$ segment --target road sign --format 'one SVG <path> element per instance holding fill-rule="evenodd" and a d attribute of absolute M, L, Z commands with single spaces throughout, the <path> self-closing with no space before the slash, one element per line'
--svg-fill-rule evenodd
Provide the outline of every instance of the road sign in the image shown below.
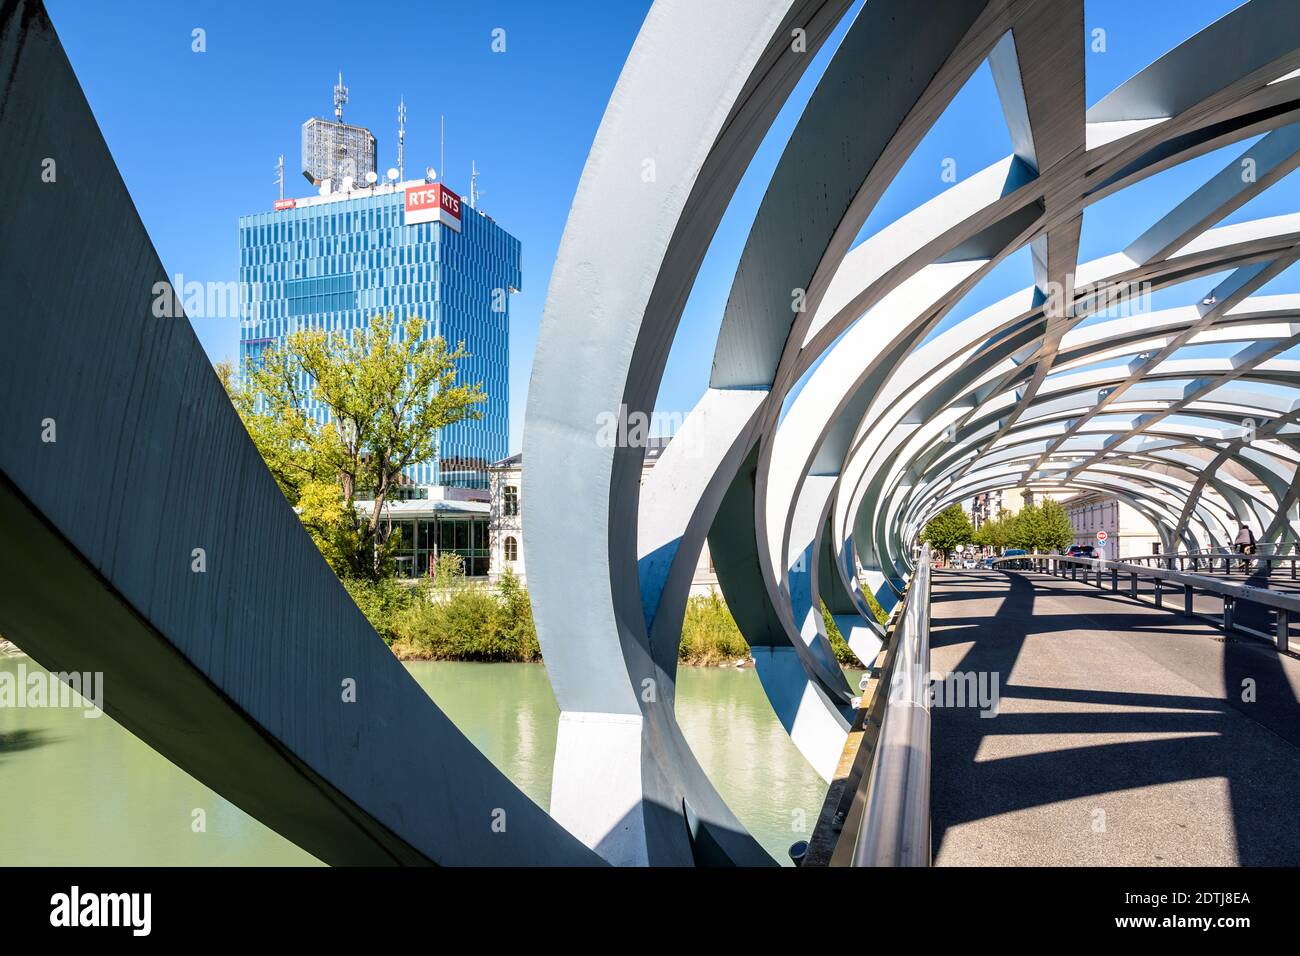
<path fill-rule="evenodd" d="M 1098 531 L 1096 534 L 1096 538 L 1099 542 L 1103 542 L 1107 540 L 1108 536 L 1107 531 Z"/>

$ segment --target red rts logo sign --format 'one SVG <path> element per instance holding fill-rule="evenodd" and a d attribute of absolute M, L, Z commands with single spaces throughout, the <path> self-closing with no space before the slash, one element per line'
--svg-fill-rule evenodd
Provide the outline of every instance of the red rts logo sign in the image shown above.
<path fill-rule="evenodd" d="M 405 195 L 405 224 L 440 221 L 459 231 L 461 219 L 461 198 L 449 189 L 440 184 L 407 187 Z"/>

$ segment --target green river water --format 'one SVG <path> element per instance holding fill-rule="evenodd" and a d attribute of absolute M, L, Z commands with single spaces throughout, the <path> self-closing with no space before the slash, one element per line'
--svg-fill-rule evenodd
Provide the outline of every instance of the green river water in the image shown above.
<path fill-rule="evenodd" d="M 106 716 L 87 719 L 80 709 L 0 707 L 0 865 L 318 865 L 318 861 L 181 771 Z M 809 835 L 825 793 L 825 785 L 801 757 L 774 716 L 753 669 L 685 667 L 679 673 L 677 711 L 682 728 L 706 771 L 736 814 L 774 857 L 787 865 L 786 848 Z M 510 778 L 544 808 L 548 805 L 558 712 L 543 665 L 417 662 L 407 665 L 413 676 L 464 732 Z M 20 661 L 31 672 L 38 666 L 27 657 L 0 658 L 0 670 L 16 671 Z M 206 831 L 193 832 L 194 810 L 206 813 Z"/>

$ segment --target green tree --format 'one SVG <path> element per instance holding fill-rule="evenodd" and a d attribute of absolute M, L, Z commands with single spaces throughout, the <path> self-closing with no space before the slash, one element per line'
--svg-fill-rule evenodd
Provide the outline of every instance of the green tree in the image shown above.
<path fill-rule="evenodd" d="M 1010 533 L 1010 514 L 1006 509 L 1002 509 L 997 517 L 988 519 L 982 523 L 979 529 L 975 532 L 974 543 L 979 546 L 988 548 L 999 554 L 1009 545 Z"/>
<path fill-rule="evenodd" d="M 1048 499 L 1040 505 L 1028 504 L 1009 519 L 1008 540 L 1009 545 L 1031 551 L 1043 552 L 1065 549 L 1074 540 L 1074 530 L 1064 507 L 1058 502 Z"/>
<path fill-rule="evenodd" d="M 1039 549 L 1044 533 L 1043 517 L 1040 509 L 1032 504 L 1027 504 L 1011 518 L 1008 538 L 1011 545 L 1031 552 Z"/>
<path fill-rule="evenodd" d="M 1066 510 L 1060 502 L 1049 499 L 1043 502 L 1041 509 L 1043 532 L 1041 547 L 1045 550 L 1053 550 L 1064 551 L 1074 540 L 1075 532 Z"/>
<path fill-rule="evenodd" d="M 929 544 L 932 549 L 948 556 L 957 545 L 972 543 L 975 533 L 968 516 L 959 503 L 946 508 L 928 521 L 921 535 L 921 542 Z"/>
<path fill-rule="evenodd" d="M 458 363 L 469 356 L 461 344 L 452 351 L 441 337 L 423 338 L 425 320 L 414 316 L 397 325 L 392 315 L 372 317 L 367 327 L 347 334 L 310 328 L 289 334 L 282 348 L 270 348 L 237 379 L 228 362 L 217 367 L 230 397 L 273 476 L 338 575 L 377 579 L 385 574 L 394 545 L 383 518 L 386 503 L 402 480 L 402 469 L 431 457 L 439 430 L 460 421 L 482 417 L 476 406 L 486 400 L 481 384 L 456 384 Z M 313 399 L 328 413 L 322 422 L 306 410 Z M 362 492 L 372 497 L 364 512 L 356 506 Z"/>

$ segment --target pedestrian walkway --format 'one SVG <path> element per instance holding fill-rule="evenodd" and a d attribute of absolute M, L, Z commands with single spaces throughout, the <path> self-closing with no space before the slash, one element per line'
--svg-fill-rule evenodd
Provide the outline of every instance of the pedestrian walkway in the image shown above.
<path fill-rule="evenodd" d="M 1227 637 L 1213 626 L 1081 583 L 1039 573 L 948 570 L 933 573 L 931 670 L 997 677 L 1000 701 L 996 716 L 980 717 L 978 708 L 935 706 L 932 712 L 932 841 L 935 865 L 1300 865 L 1300 661 L 1250 637 Z"/>

